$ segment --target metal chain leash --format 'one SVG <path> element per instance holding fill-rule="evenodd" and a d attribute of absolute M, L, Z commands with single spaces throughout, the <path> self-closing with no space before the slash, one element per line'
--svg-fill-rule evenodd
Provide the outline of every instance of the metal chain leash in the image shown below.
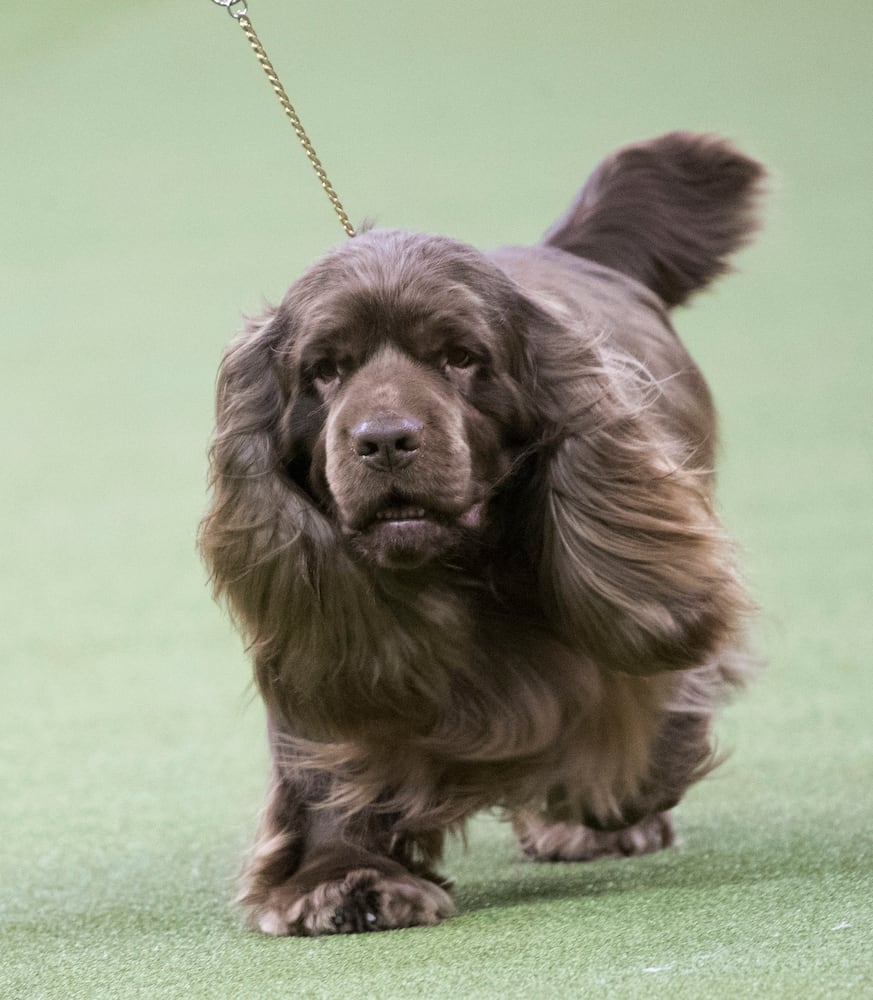
<path fill-rule="evenodd" d="M 213 0 L 214 3 L 226 9 L 232 18 L 238 22 L 248 41 L 295 132 L 313 168 L 345 231 L 349 237 L 355 237 L 355 230 L 337 195 L 313 146 L 248 16 L 246 0 Z"/>

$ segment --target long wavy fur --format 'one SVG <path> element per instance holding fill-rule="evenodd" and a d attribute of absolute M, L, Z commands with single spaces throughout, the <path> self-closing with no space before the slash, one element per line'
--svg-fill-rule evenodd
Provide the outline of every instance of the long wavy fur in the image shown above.
<path fill-rule="evenodd" d="M 443 831 L 458 827 L 476 809 L 497 805 L 518 816 L 620 829 L 667 810 L 712 763 L 708 721 L 726 692 L 744 677 L 744 627 L 751 609 L 713 503 L 715 417 L 706 384 L 670 326 L 666 311 L 725 269 L 727 257 L 750 237 L 764 170 L 720 139 L 676 133 L 617 153 L 598 168 L 568 215 L 534 248 L 510 248 L 487 256 L 448 239 L 377 230 L 359 236 L 321 261 L 227 349 L 218 377 L 217 428 L 211 452 L 212 500 L 199 540 L 214 583 L 246 637 L 269 716 L 275 775 L 243 894 L 261 927 L 274 933 L 324 933 L 323 890 L 313 897 L 313 878 L 356 900 L 374 870 L 396 880 L 398 867 L 433 884 Z M 465 427 L 463 440 L 440 443 L 446 454 L 468 455 L 486 490 L 481 513 L 456 530 L 462 542 L 413 570 L 399 572 L 351 545 L 328 473 L 349 459 L 326 454 L 343 439 L 342 411 L 354 393 L 427 407 L 440 428 Z M 455 371 L 452 385 L 394 349 L 374 346 L 343 391 L 319 389 L 312 345 L 328 340 L 376 345 L 430 315 L 473 334 L 489 362 L 478 375 Z M 419 911 L 401 908 L 406 922 L 433 922 L 450 904 L 426 891 Z M 344 487 L 352 496 L 370 486 L 350 464 Z M 393 365 L 408 394 L 373 379 Z M 458 406 L 461 417 L 439 416 Z"/>

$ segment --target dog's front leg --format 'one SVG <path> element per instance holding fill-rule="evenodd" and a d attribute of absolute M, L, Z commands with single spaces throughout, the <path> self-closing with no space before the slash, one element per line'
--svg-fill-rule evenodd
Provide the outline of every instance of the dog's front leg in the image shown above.
<path fill-rule="evenodd" d="M 325 802 L 330 788 L 330 775 L 287 766 L 275 764 L 270 789 L 252 854 L 246 866 L 240 901 L 251 908 L 253 924 L 267 934 L 301 936 L 359 932 L 435 924 L 455 912 L 444 882 L 428 870 L 425 862 L 438 856 L 442 838 L 440 833 L 405 835 L 397 832 L 397 817 L 387 816 L 374 809 L 348 816 Z"/>

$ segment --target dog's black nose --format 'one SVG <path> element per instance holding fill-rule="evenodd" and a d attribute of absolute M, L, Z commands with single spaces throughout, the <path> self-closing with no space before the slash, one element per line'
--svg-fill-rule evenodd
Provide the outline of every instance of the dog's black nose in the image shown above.
<path fill-rule="evenodd" d="M 363 421 L 352 430 L 352 439 L 356 453 L 370 466 L 382 470 L 391 471 L 404 467 L 413 461 L 421 444 L 422 424 L 411 418 L 391 415 Z"/>

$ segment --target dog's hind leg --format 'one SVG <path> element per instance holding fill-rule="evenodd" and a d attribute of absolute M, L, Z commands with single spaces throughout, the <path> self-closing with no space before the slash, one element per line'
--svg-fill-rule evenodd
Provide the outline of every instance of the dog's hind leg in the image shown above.
<path fill-rule="evenodd" d="M 650 815 L 633 825 L 617 830 L 597 830 L 580 823 L 553 821 L 539 815 L 530 814 L 518 816 L 513 823 L 520 846 L 527 859 L 539 861 L 590 861 L 606 857 L 627 857 L 652 853 L 674 844 L 674 832 L 669 814 L 665 812 Z"/>
<path fill-rule="evenodd" d="M 607 815 L 599 814 L 590 808 L 584 791 L 561 782 L 548 789 L 543 809 L 518 812 L 514 818 L 514 827 L 525 856 L 534 860 L 586 861 L 609 856 L 629 856 L 652 853 L 675 843 L 669 811 L 678 803 L 689 786 L 706 772 L 711 763 L 709 732 L 710 720 L 707 714 L 672 712 L 665 717 L 652 749 L 648 773 L 635 793 Z"/>

